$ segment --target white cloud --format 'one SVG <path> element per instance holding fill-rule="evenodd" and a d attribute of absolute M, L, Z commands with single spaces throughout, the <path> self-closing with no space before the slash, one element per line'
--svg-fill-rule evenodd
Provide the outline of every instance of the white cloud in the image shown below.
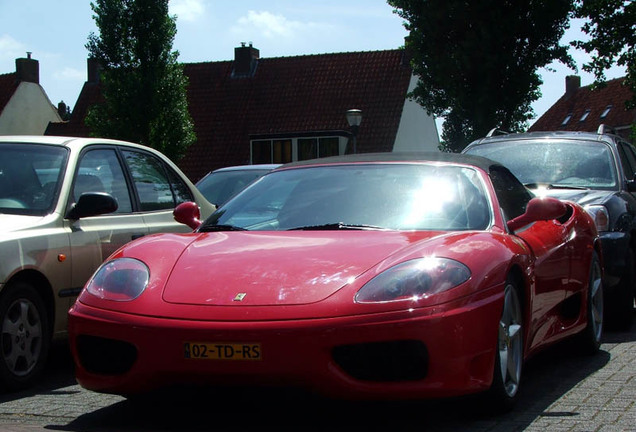
<path fill-rule="evenodd" d="M 279 14 L 275 14 L 265 11 L 256 11 L 250 10 L 247 15 L 238 19 L 237 24 L 232 27 L 231 31 L 236 34 L 243 35 L 249 32 L 256 31 L 258 34 L 267 38 L 283 37 L 288 39 L 296 36 L 298 33 L 310 30 L 315 32 L 317 28 L 324 27 L 319 24 L 310 22 L 306 23 L 290 20 L 284 16 Z"/>
<path fill-rule="evenodd" d="M 169 4 L 169 13 L 172 15 L 177 15 L 177 21 L 186 21 L 193 22 L 203 16 L 205 9 L 203 2 L 203 0 L 171 0 Z"/>
<path fill-rule="evenodd" d="M 25 45 L 8 35 L 0 35 L 0 60 L 7 60 L 14 61 L 16 57 L 26 57 L 26 49 Z"/>
<path fill-rule="evenodd" d="M 86 72 L 83 70 L 79 70 L 71 67 L 67 67 L 60 70 L 54 72 L 53 76 L 55 80 L 72 81 L 77 81 L 82 82 L 86 80 Z"/>

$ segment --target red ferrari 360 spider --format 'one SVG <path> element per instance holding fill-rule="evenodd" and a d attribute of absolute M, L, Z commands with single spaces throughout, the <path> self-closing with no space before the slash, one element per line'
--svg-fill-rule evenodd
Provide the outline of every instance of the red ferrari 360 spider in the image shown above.
<path fill-rule="evenodd" d="M 69 332 L 78 383 L 94 391 L 130 395 L 176 384 L 301 386 L 336 398 L 427 398 L 486 392 L 502 406 L 511 406 L 517 396 L 523 363 L 533 353 L 567 337 L 576 336 L 582 348 L 593 352 L 599 349 L 603 322 L 602 271 L 598 236 L 592 219 L 577 204 L 533 196 L 505 167 L 484 158 L 450 154 L 403 154 L 389 153 L 336 157 L 289 164 L 270 172 L 200 223 L 195 205 L 181 204 L 175 211 L 175 218 L 195 228 L 193 233 L 152 235 L 133 241 L 113 254 L 93 275 L 69 313 Z"/>

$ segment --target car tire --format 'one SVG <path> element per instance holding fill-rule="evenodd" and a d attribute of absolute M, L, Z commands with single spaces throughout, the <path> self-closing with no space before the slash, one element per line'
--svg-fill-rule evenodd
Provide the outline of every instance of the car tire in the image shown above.
<path fill-rule="evenodd" d="M 498 328 L 497 342 L 493 380 L 487 396 L 489 406 L 497 412 L 505 412 L 512 409 L 517 400 L 520 386 L 523 361 L 523 334 L 524 330 L 523 323 L 522 293 L 515 278 L 509 277 L 504 287 L 504 302 Z"/>
<path fill-rule="evenodd" d="M 607 299 L 608 305 L 607 312 L 608 310 L 607 319 L 608 327 L 613 330 L 626 331 L 630 329 L 634 320 L 634 294 L 636 279 L 634 265 L 634 252 L 629 248 L 626 260 L 627 264 L 625 273 L 613 292 L 611 297 Z"/>
<path fill-rule="evenodd" d="M 585 353 L 594 354 L 598 352 L 600 347 L 604 323 L 604 297 L 602 281 L 602 268 L 597 254 L 593 253 L 590 267 L 588 288 L 586 291 L 586 312 L 587 326 L 580 335 L 580 346 Z"/>
<path fill-rule="evenodd" d="M 6 286 L 0 295 L 0 347 L 1 351 L 0 368 L 0 387 L 5 390 L 14 391 L 23 389 L 32 385 L 44 368 L 50 345 L 50 332 L 48 318 L 44 302 L 39 294 L 30 284 L 23 282 L 16 282 Z"/>

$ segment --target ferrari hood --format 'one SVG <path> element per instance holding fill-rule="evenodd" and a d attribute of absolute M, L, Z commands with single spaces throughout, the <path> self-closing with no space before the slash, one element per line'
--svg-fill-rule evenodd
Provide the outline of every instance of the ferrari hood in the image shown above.
<path fill-rule="evenodd" d="M 171 303 L 205 305 L 234 305 L 238 306 L 259 305 L 296 305 L 317 302 L 329 296 L 384 259 L 418 241 L 435 235 L 431 233 L 415 236 L 400 232 L 335 231 L 297 231 L 293 232 L 230 232 L 201 234 L 182 253 L 171 273 L 163 294 L 164 300 Z"/>

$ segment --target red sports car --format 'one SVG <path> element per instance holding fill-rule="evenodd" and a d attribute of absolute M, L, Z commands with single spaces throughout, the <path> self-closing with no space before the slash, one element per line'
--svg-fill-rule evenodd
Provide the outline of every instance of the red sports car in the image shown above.
<path fill-rule="evenodd" d="M 154 235 L 135 240 L 114 253 L 93 275 L 69 313 L 69 333 L 78 382 L 88 390 L 129 395 L 177 384 L 301 386 L 336 398 L 427 398 L 486 392 L 501 406 L 511 406 L 518 394 L 523 361 L 549 344 L 575 335 L 585 350 L 598 351 L 603 325 L 602 269 L 598 234 L 591 218 L 578 204 L 533 196 L 506 168 L 488 159 L 454 154 L 356 154 L 288 164 L 268 173 L 200 223 L 196 205 L 181 204 L 175 211 L 175 218 L 195 228 L 193 233 Z"/>

